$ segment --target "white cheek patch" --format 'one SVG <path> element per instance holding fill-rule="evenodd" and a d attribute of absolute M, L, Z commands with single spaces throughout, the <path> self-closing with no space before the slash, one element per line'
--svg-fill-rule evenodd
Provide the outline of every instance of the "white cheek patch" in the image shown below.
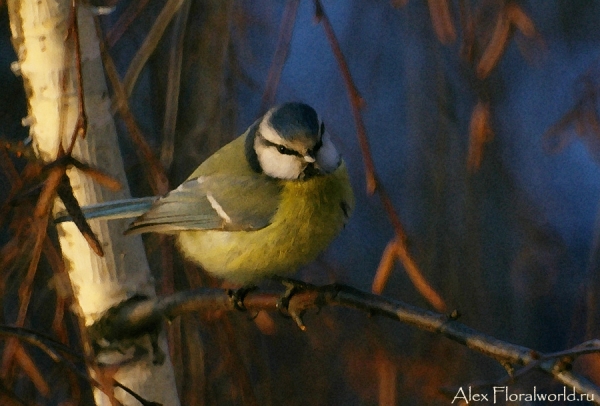
<path fill-rule="evenodd" d="M 303 171 L 306 165 L 299 157 L 292 155 L 287 155 L 279 153 L 274 147 L 268 146 L 259 143 L 255 143 L 255 148 L 260 165 L 264 173 L 272 177 L 282 179 L 298 179 Z"/>
<path fill-rule="evenodd" d="M 330 173 L 337 169 L 341 163 L 341 159 L 340 155 L 335 146 L 331 140 L 329 134 L 325 132 L 322 138 L 322 144 L 321 148 L 317 151 L 316 162 L 317 166 L 322 169 L 326 173 Z"/>

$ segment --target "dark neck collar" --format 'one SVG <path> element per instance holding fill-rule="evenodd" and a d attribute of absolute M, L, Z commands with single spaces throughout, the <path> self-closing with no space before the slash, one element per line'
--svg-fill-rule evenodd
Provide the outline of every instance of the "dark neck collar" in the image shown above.
<path fill-rule="evenodd" d="M 254 147 L 255 139 L 257 135 L 259 124 L 259 120 L 250 127 L 246 136 L 245 143 L 245 156 L 248 163 L 250 167 L 254 172 L 259 173 L 263 172 Z"/>

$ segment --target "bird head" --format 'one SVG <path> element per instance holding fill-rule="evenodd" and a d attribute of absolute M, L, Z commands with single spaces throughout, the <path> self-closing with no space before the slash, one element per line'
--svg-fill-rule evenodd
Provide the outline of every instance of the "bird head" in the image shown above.
<path fill-rule="evenodd" d="M 299 103 L 286 103 L 271 109 L 259 120 L 253 139 L 252 148 L 261 171 L 274 178 L 291 180 L 308 178 L 333 172 L 341 164 L 341 158 L 322 122 L 313 108 L 305 104 Z"/>

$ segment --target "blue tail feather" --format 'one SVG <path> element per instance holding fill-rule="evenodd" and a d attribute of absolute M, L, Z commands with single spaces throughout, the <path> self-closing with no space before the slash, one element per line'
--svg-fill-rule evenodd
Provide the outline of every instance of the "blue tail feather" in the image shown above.
<path fill-rule="evenodd" d="M 150 197 L 137 198 L 118 200 L 100 203 L 83 207 L 82 210 L 86 219 L 102 219 L 107 220 L 125 218 L 132 218 L 140 216 L 147 211 L 158 198 L 154 196 Z M 67 222 L 72 220 L 71 216 L 65 211 L 58 213 L 55 219 L 55 223 Z"/>

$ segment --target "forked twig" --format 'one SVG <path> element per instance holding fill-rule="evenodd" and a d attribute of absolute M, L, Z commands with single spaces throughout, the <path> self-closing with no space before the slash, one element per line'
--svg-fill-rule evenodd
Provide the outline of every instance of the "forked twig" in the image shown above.
<path fill-rule="evenodd" d="M 357 135 L 365 168 L 367 192 L 370 196 L 377 192 L 395 232 L 395 239 L 389 242 L 396 247 L 394 251 L 413 282 L 418 281 L 414 286 L 437 310 L 444 311 L 446 306 L 442 298 L 429 284 L 410 255 L 406 243 L 406 236 L 403 226 L 390 198 L 377 176 L 366 132 L 366 128 L 361 114 L 361 110 L 365 104 L 354 82 L 342 51 L 330 21 L 325 12 L 320 0 L 314 0 L 316 17 L 323 27 L 325 33 L 338 64 L 349 94 L 351 108 L 357 131 Z M 376 275 L 378 286 L 382 289 L 386 282 L 389 269 L 380 275 Z M 384 269 L 380 265 L 380 270 Z"/>

